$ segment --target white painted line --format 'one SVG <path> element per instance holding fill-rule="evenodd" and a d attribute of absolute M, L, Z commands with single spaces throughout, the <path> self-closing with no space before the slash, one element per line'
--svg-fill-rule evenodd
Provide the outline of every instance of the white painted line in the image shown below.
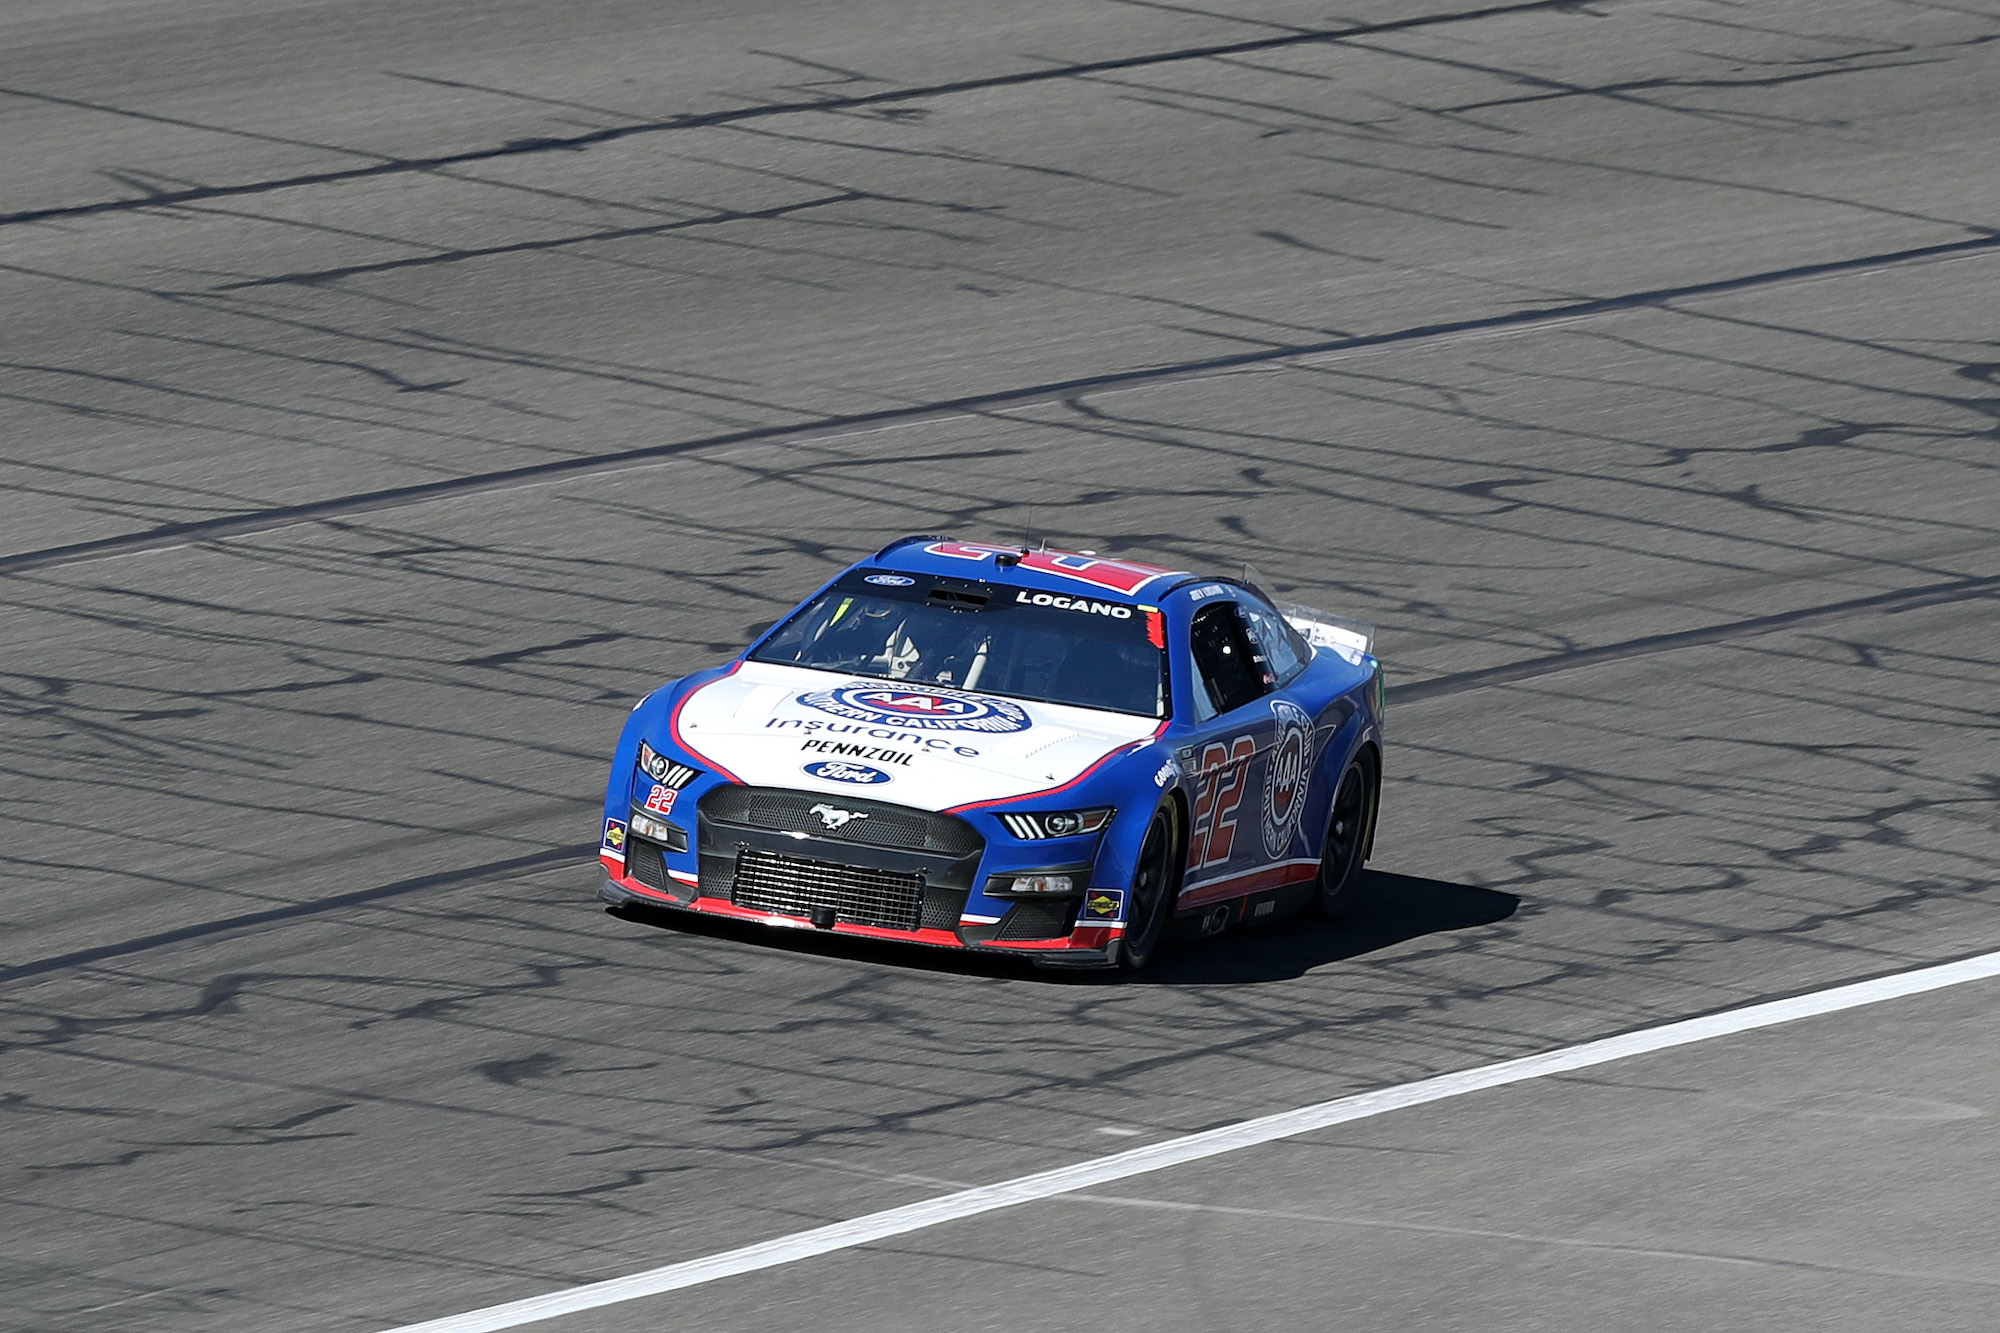
<path fill-rule="evenodd" d="M 863 1245 L 946 1223 L 1224 1154 L 1387 1112 L 1966 983 L 2000 976 L 2000 950 L 1968 959 L 1689 1020 L 1374 1091 L 1346 1096 L 991 1185 L 982 1186 L 692 1260 L 400 1328 L 388 1333 L 488 1333 L 673 1291 Z"/>

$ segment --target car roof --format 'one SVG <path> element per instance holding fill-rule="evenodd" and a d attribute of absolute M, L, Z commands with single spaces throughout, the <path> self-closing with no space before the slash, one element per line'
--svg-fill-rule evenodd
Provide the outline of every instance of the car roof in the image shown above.
<path fill-rule="evenodd" d="M 915 536 L 895 541 L 856 566 L 925 577 L 971 579 L 995 585 L 1136 605 L 1154 605 L 1171 590 L 1190 582 L 1235 582 L 1203 579 L 1184 571 L 1087 552 L 962 541 L 940 536 Z"/>

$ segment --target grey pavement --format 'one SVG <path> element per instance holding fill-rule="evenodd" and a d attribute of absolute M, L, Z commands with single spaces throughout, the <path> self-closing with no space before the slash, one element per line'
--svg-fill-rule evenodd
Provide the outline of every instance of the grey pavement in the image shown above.
<path fill-rule="evenodd" d="M 1973 1166 L 1991 1183 L 2000 1090 L 1991 981 L 1410 1110 L 717 1283 L 549 1322 L 551 1333 L 662 1328 L 899 1330 L 1130 1327 L 1164 1330 L 1706 1330 L 1720 1328 L 1989 1330 L 2000 1315 L 2000 1217 L 1961 1174 Z"/>
<path fill-rule="evenodd" d="M 1162 1136 L 1745 1002 L 1996 948 L 1997 300 L 1999 14 L 1909 3 L 1556 5 L 1449 21 L 1449 6 L 953 5 L 167 4 L 31 0 L 0 22 L 0 1025 L 0 1328 L 371 1330 L 608 1276 L 1107 1151 L 1106 1125 Z M 1389 791 L 1366 903 L 1346 928 L 1294 923 L 1178 950 L 1136 985 L 704 924 L 645 926 L 606 918 L 589 896 L 603 759 L 631 702 L 663 679 L 718 661 L 833 569 L 895 534 L 1036 537 L 1263 579 L 1294 598 L 1377 621 L 1390 667 Z M 1527 1234 L 1795 1256 L 1840 1267 L 1708 1277 L 1692 1259 L 1613 1281 L 1607 1254 L 1388 1232 L 1334 1236 L 1250 1214 L 1052 1204 L 1036 1216 L 1091 1255 L 1038 1249 L 992 1312 L 1044 1284 L 1109 1328 L 1266 1326 L 1338 1301 L 1378 1324 L 1682 1327 L 1691 1310 L 1753 1328 L 1966 1326 L 1994 1275 L 1909 1211 L 1857 1217 L 1803 1249 L 1747 1204 L 1707 1237 L 1616 1163 L 1622 1125 L 1695 1126 L 1715 1152 L 1822 1128 L 1811 1097 L 1929 1097 L 1972 1112 L 1792 1163 L 1785 1182 L 1837 1198 L 1848 1168 L 1965 1219 L 1995 1195 L 1990 1057 L 1970 992 L 1815 1027 L 1811 1060 L 1749 1068 L 1766 1112 L 1570 1081 L 1504 1095 L 1533 1110 L 1533 1136 L 1482 1144 L 1475 1181 Z M 1161 1198 L 1316 1215 L 1346 1203 L 1285 1175 L 1305 1145 L 1156 1181 Z M 942 1271 L 918 1251 L 887 1276 L 872 1253 L 814 1268 L 841 1319 L 869 1292 L 918 1319 Z M 1447 1213 L 1463 1152 L 1357 1154 L 1378 1194 Z M 676 1298 L 675 1321 L 720 1326 L 815 1297 L 798 1273 Z M 441 493 L 305 524 L 272 510 L 434 481 Z M 1769 1036 L 1672 1060 L 1709 1088 Z M 241 536 L 148 548 L 161 525 L 244 519 Z M 1472 1102 L 1369 1135 L 1467 1133 Z M 98 538 L 122 553 L 3 564 Z"/>

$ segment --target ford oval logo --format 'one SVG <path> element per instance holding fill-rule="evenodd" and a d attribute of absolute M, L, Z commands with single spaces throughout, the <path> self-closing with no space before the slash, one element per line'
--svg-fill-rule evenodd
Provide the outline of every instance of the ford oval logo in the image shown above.
<path fill-rule="evenodd" d="M 865 577 L 864 582 L 872 585 L 894 587 L 905 587 L 912 586 L 916 580 L 906 576 L 890 574 L 873 574 Z"/>
<path fill-rule="evenodd" d="M 869 785 L 892 781 L 892 775 L 871 766 L 838 760 L 828 760 L 806 765 L 803 770 L 807 775 L 824 780 L 861 785 Z"/>

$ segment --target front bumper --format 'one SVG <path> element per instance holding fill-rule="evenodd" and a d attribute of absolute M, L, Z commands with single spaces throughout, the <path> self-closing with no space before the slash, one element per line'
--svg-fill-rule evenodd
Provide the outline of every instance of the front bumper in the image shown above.
<path fill-rule="evenodd" d="M 1122 926 L 1071 925 L 1060 936 L 1026 939 L 1003 939 L 1009 920 L 1024 908 L 1048 908 L 1055 904 L 1019 902 L 1004 917 L 964 919 L 951 923 L 919 924 L 915 929 L 902 929 L 809 915 L 742 905 L 728 895 L 705 892 L 695 877 L 670 872 L 667 887 L 656 887 L 629 874 L 626 862 L 607 855 L 600 858 L 605 875 L 596 896 L 611 906 L 682 911 L 782 928 L 817 930 L 838 935 L 962 951 L 1023 956 L 1041 966 L 1102 967 L 1113 963 L 1115 944 L 1123 932 Z"/>
<path fill-rule="evenodd" d="M 1033 850 L 1065 862 L 1061 869 L 1075 877 L 1080 892 L 1062 897 L 981 892 L 983 880 L 1046 867 L 1005 865 L 1021 859 L 1022 849 L 991 820 L 986 832 L 957 816 L 855 797 L 830 797 L 794 789 L 720 783 L 681 805 L 678 821 L 632 816 L 629 838 L 600 852 L 607 880 L 599 895 L 614 904 L 658 906 L 782 927 L 807 928 L 934 947 L 1014 953 L 1044 961 L 1086 966 L 1112 961 L 1122 922 L 1090 919 L 1085 893 L 1091 867 L 1080 858 L 1095 843 L 1055 842 Z"/>

